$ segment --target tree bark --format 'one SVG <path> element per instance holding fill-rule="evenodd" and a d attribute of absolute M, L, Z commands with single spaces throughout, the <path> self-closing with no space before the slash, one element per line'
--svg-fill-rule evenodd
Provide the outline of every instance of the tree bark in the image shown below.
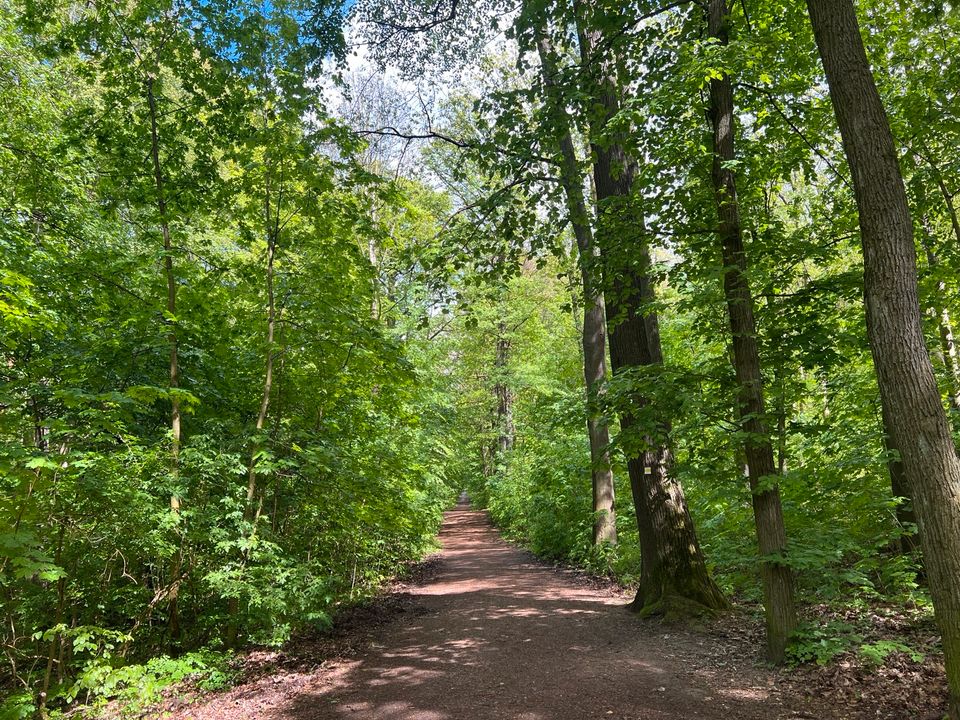
<path fill-rule="evenodd" d="M 901 531 L 897 544 L 901 553 L 912 553 L 918 549 L 918 538 L 915 532 L 908 533 L 904 532 L 905 528 L 915 526 L 917 521 L 913 506 L 912 494 L 908 484 L 900 454 L 893 441 L 890 432 L 890 422 L 885 411 L 881 406 L 881 419 L 883 438 L 883 445 L 887 458 L 887 467 L 890 480 L 891 496 L 900 499 L 895 511 L 896 518 Z"/>
<path fill-rule="evenodd" d="M 906 479 L 913 495 L 932 598 L 942 636 L 950 698 L 950 717 L 960 720 L 960 464 L 923 336 L 918 291 L 916 254 L 912 221 L 891 130 L 869 65 L 852 0 L 806 0 L 852 176 L 859 215 L 864 258 L 864 289 L 868 333 L 877 373 L 882 404 L 887 415 L 891 437 L 900 454 Z"/>
<path fill-rule="evenodd" d="M 960 411 L 960 369 L 949 309 L 944 301 L 937 307 L 930 307 L 931 312 L 937 317 L 940 342 L 940 349 L 948 384 L 948 401 L 951 411 Z M 920 236 L 921 242 L 929 268 L 936 273 L 939 265 L 939 259 L 933 249 L 932 245 L 930 228 L 925 224 L 926 234 Z M 946 296 L 947 290 L 946 283 L 942 280 L 937 280 L 938 297 L 942 298 Z"/>
<path fill-rule="evenodd" d="M 181 417 L 180 400 L 177 392 L 179 388 L 178 338 L 176 328 L 177 286 L 174 270 L 172 242 L 163 174 L 159 151 L 160 141 L 157 120 L 158 115 L 154 87 L 154 76 L 150 74 L 146 82 L 146 90 L 150 120 L 151 154 L 156 194 L 156 203 L 160 222 L 164 251 L 164 272 L 167 288 L 167 312 L 169 356 L 169 388 L 171 392 L 171 475 L 176 486 L 179 479 L 179 457 L 181 441 Z M 182 563 L 182 551 L 178 550 L 173 560 L 171 568 L 171 579 L 174 588 L 168 597 L 169 627 L 171 636 L 176 639 L 180 636 L 178 593 L 176 578 L 180 575 Z M 170 496 L 170 511 L 179 518 L 181 501 L 175 490 Z"/>
<path fill-rule="evenodd" d="M 614 479 L 608 447 L 610 443 L 608 423 L 601 417 L 599 403 L 599 392 L 606 377 L 605 309 L 602 296 L 596 291 L 589 271 L 581 271 L 585 299 L 582 341 L 584 356 L 584 375 L 586 395 L 587 425 L 591 455 L 591 467 L 594 517 L 592 541 L 595 546 L 617 543 Z"/>
<path fill-rule="evenodd" d="M 597 208 L 596 240 L 602 259 L 611 363 L 614 374 L 637 367 L 663 365 L 657 312 L 649 308 L 655 299 L 654 283 L 650 275 L 651 261 L 639 199 L 632 194 L 636 166 L 626 152 L 622 135 L 609 132 L 608 123 L 619 113 L 619 88 L 611 56 L 611 45 L 595 27 L 608 26 L 595 24 L 594 9 L 589 3 L 575 2 L 574 7 L 580 42 L 582 87 L 591 99 L 589 125 Z M 645 614 L 687 614 L 729 607 L 725 598 L 709 574 L 680 481 L 671 475 L 672 454 L 666 440 L 671 430 L 670 418 L 660 418 L 655 432 L 644 432 L 642 452 L 626 452 L 641 545 L 642 569 L 640 585 L 631 608 Z M 630 413 L 620 413 L 621 432 L 629 438 L 640 431 Z M 637 398 L 641 405 L 648 400 Z"/>
<path fill-rule="evenodd" d="M 787 539 L 778 485 L 770 480 L 777 474 L 771 437 L 766 423 L 763 385 L 754 314 L 754 302 L 746 272 L 747 268 L 735 175 L 728 163 L 735 159 L 735 125 L 733 89 L 730 76 L 724 72 L 720 78 L 711 78 L 709 114 L 713 133 L 713 160 L 712 177 L 719 221 L 718 232 L 723 264 L 723 283 L 733 348 L 733 362 L 738 388 L 738 407 L 759 549 L 766 621 L 767 659 L 774 663 L 782 663 L 789 638 L 797 624 L 792 569 L 782 561 L 769 559 L 773 555 L 784 557 L 787 552 Z M 728 45 L 730 16 L 725 0 L 710 0 L 708 11 L 708 36 L 723 46 Z"/>
<path fill-rule="evenodd" d="M 584 299 L 584 311 L 582 332 L 583 368 L 586 393 L 587 427 L 590 446 L 594 520 L 593 531 L 593 545 L 617 543 L 614 478 L 609 452 L 610 439 L 608 423 L 600 416 L 598 404 L 600 390 L 606 378 L 606 337 L 604 300 L 601 292 L 593 234 L 583 188 L 583 178 L 570 127 L 555 80 L 556 68 L 553 51 L 543 32 L 538 32 L 538 48 L 548 105 L 555 123 L 556 140 L 561 156 L 561 178 L 569 216 L 577 244 L 578 260 Z"/>
<path fill-rule="evenodd" d="M 496 452 L 497 456 L 501 457 L 514 447 L 515 431 L 513 419 L 513 394 L 506 377 L 507 367 L 509 360 L 510 342 L 506 335 L 507 330 L 505 321 L 501 321 L 498 326 L 498 331 L 495 348 L 494 373 L 495 378 L 494 393 L 497 405 L 496 410 L 497 441 Z"/>

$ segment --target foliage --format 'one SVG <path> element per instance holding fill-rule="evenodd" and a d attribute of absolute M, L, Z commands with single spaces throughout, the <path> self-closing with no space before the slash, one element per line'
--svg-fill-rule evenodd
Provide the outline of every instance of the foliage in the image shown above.
<path fill-rule="evenodd" d="M 874 666 L 881 666 L 890 654 L 897 653 L 905 653 L 914 662 L 921 662 L 925 659 L 923 654 L 911 648 L 902 642 L 890 640 L 882 640 L 871 643 L 862 644 L 858 650 L 860 655 L 870 664 Z"/>
<path fill-rule="evenodd" d="M 546 557 L 575 563 L 634 582 L 639 574 L 637 539 L 623 461 L 656 425 L 658 415 L 674 418 L 668 439 L 706 555 L 723 589 L 752 604 L 762 601 L 750 495 L 745 472 L 722 284 L 705 103 L 708 81 L 732 72 L 735 82 L 737 193 L 753 291 L 768 425 L 787 525 L 788 551 L 775 559 L 795 570 L 801 602 L 856 606 L 891 600 L 928 606 L 908 498 L 891 486 L 890 472 L 897 455 L 886 446 L 875 373 L 867 342 L 862 303 L 862 258 L 848 173 L 803 5 L 774 3 L 753 7 L 730 2 L 731 42 L 723 48 L 705 38 L 702 8 L 688 4 L 660 9 L 645 3 L 589 3 L 600 34 L 607 32 L 624 105 L 609 125 L 639 161 L 634 202 L 641 206 L 654 259 L 665 363 L 612 376 L 603 390 L 605 416 L 613 419 L 628 408 L 642 431 L 614 438 L 619 541 L 617 547 L 590 547 L 589 461 L 577 343 L 582 299 L 558 169 L 555 127 L 536 57 L 538 31 L 559 50 L 556 76 L 578 152 L 593 161 L 585 139 L 597 96 L 578 54 L 576 4 L 529 2 L 512 21 L 506 45 L 485 54 L 472 43 L 485 14 L 494 25 L 502 20 L 486 5 L 443 22 L 425 3 L 404 3 L 403 22 L 424 25 L 422 52 L 443 71 L 452 63 L 448 53 L 430 53 L 431 43 L 460 32 L 456 63 L 474 62 L 481 72 L 448 100 L 441 135 L 460 143 L 434 142 L 426 155 L 438 177 L 462 202 L 452 221 L 444 280 L 461 316 L 433 323 L 444 349 L 438 366 L 452 384 L 458 421 L 463 480 L 476 504 L 488 508 L 505 533 Z M 899 138 L 917 217 L 927 338 L 947 405 L 960 386 L 950 321 L 956 306 L 956 213 L 952 211 L 954 121 L 947 86 L 955 73 L 956 14 L 917 8 L 894 10 L 869 2 L 859 4 L 872 57 Z M 503 452 L 496 447 L 503 420 L 497 408 L 498 379 L 511 391 L 515 444 Z M 395 48 L 383 25 L 370 30 L 384 62 Z M 554 317 L 544 336 L 528 335 L 519 320 L 543 321 L 548 310 Z M 825 629 L 811 658 L 830 656 L 838 633 Z M 509 357 L 499 370 L 494 350 L 499 338 L 508 340 Z M 375 17 L 383 3 L 368 0 L 361 15 Z"/>
<path fill-rule="evenodd" d="M 373 55 L 441 81 L 452 68 L 460 80 L 440 91 L 436 118 L 419 92 L 427 129 L 404 136 L 401 109 L 370 107 L 348 119 L 361 126 L 380 117 L 388 127 L 349 128 L 331 102 L 344 70 L 343 4 L 327 2 L 73 3 L 8 0 L 0 5 L 0 599 L 7 716 L 66 710 L 80 700 L 146 702 L 169 684 L 194 675 L 225 683 L 224 649 L 240 642 L 279 645 L 296 632 L 329 624 L 338 606 L 364 596 L 433 544 L 443 510 L 462 488 L 513 538 L 541 555 L 634 583 L 642 563 L 625 460 L 654 439 L 669 446 L 711 569 L 724 590 L 751 605 L 762 601 L 752 513 L 726 316 L 704 97 L 711 77 L 736 76 L 737 188 L 770 431 L 787 528 L 788 550 L 772 559 L 795 570 L 801 602 L 861 607 L 891 601 L 929 607 L 909 498 L 890 484 L 898 453 L 888 447 L 863 315 L 861 258 L 853 195 L 806 17 L 797 3 L 730 3 L 730 45 L 707 41 L 697 4 L 588 3 L 624 101 L 602 133 L 587 137 L 597 113 L 593 69 L 579 57 L 576 4 L 529 1 L 516 13 L 499 0 L 472 4 L 361 1 L 352 14 L 378 44 Z M 960 432 L 960 368 L 951 324 L 958 307 L 957 117 L 958 15 L 924 4 L 894 8 L 867 0 L 858 5 L 902 157 L 916 228 L 926 338 L 955 427 Z M 619 543 L 594 547 L 581 333 L 584 303 L 580 269 L 601 272 L 596 258 L 578 258 L 559 172 L 558 128 L 567 127 L 585 179 L 599 147 L 616 139 L 637 161 L 635 188 L 624 209 L 646 223 L 639 245 L 651 248 L 657 312 L 665 362 L 619 372 L 600 388 L 597 410 L 612 428 Z M 854 625 L 801 626 L 790 652 L 794 661 L 823 663 L 854 648 L 870 664 L 909 648 L 891 639 L 867 643 Z M 562 109 L 548 102 L 536 50 L 540 38 L 554 44 Z M 396 106 L 410 99 L 382 73 L 378 95 Z M 624 241 L 624 268 L 646 261 Z M 616 419 L 628 411 L 637 431 L 622 433 Z"/>
<path fill-rule="evenodd" d="M 280 644 L 297 631 L 328 624 L 338 606 L 369 594 L 411 560 L 428 551 L 452 491 L 432 455 L 444 425 L 430 419 L 443 405 L 411 360 L 412 349 L 393 329 L 402 311 L 378 313 L 382 278 L 366 250 L 392 233 L 395 244 L 414 243 L 436 215 L 425 188 L 379 178 L 353 159 L 363 146 L 328 116 L 308 77 L 343 47 L 339 25 L 321 4 L 306 8 L 278 2 L 261 11 L 216 2 L 190 8 L 162 2 L 135 5 L 3 4 L 0 8 L 0 243 L 4 267 L 0 276 L 0 437 L 0 606 L 6 662 L 0 681 L 13 694 L 4 712 L 54 711 L 84 700 L 148 703 L 165 686 L 191 675 L 219 684 L 230 679 L 221 650 L 235 642 Z M 274 360 L 265 422 L 257 426 L 268 354 Z M 273 342 L 267 340 L 266 316 L 272 301 L 278 318 Z M 275 245 L 272 289 L 266 284 L 268 237 Z M 171 407 L 181 410 L 181 442 L 171 435 Z M 179 357 L 179 384 L 169 380 L 172 346 Z M 419 215 L 419 224 L 386 224 Z M 170 287 L 176 295 L 176 313 L 169 311 Z"/>
<path fill-rule="evenodd" d="M 814 662 L 818 665 L 825 665 L 838 656 L 856 647 L 863 641 L 863 637 L 855 633 L 855 626 L 839 621 L 832 621 L 824 625 L 814 624 L 801 624 L 795 633 L 787 652 L 790 660 L 795 663 Z"/>
<path fill-rule="evenodd" d="M 838 657 L 853 652 L 869 667 L 877 668 L 883 666 L 889 655 L 902 652 L 914 662 L 923 662 L 924 654 L 900 641 L 891 639 L 881 639 L 865 643 L 864 636 L 855 625 L 842 621 L 832 620 L 825 623 L 802 623 L 795 632 L 787 651 L 789 661 L 793 664 L 814 663 L 821 666 L 826 665 Z"/>

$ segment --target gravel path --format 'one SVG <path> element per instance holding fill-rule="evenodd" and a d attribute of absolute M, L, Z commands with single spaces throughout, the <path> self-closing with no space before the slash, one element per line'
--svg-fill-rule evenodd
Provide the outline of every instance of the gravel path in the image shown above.
<path fill-rule="evenodd" d="M 799 716 L 783 708 L 775 687 L 774 674 L 755 665 L 755 658 L 730 657 L 723 639 L 651 621 L 641 621 L 624 609 L 624 595 L 541 563 L 500 539 L 485 515 L 462 505 L 447 513 L 441 535 L 443 547 L 428 578 L 408 589 L 412 603 L 377 630 L 354 652 L 313 669 L 277 673 L 180 711 L 177 717 L 282 720 L 587 720 L 593 718 L 609 720 L 772 720 Z"/>

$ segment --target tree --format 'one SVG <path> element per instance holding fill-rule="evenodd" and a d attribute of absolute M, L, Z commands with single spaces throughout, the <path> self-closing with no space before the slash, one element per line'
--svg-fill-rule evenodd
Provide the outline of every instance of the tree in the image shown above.
<path fill-rule="evenodd" d="M 561 164 L 560 175 L 569 219 L 575 236 L 584 306 L 581 338 L 582 342 L 584 380 L 587 400 L 587 424 L 591 455 L 594 521 L 593 540 L 595 545 L 616 542 L 615 496 L 614 481 L 609 452 L 610 438 L 608 425 L 599 415 L 599 393 L 606 378 L 606 364 L 607 344 L 605 308 L 601 288 L 602 283 L 590 215 L 583 191 L 584 179 L 566 112 L 562 94 L 557 84 L 558 67 L 554 56 L 555 52 L 546 34 L 535 30 L 547 111 L 548 128 L 553 133 Z"/>
<path fill-rule="evenodd" d="M 581 2 L 574 5 L 579 38 L 582 90 L 589 99 L 586 119 L 593 159 L 593 174 L 596 199 L 596 238 L 602 261 L 611 362 L 614 373 L 645 367 L 655 369 L 663 363 L 651 260 L 640 195 L 634 188 L 635 164 L 626 151 L 624 134 L 615 121 L 620 111 L 616 42 L 603 31 L 614 26 L 616 14 L 600 3 Z M 727 602 L 708 572 L 680 481 L 671 472 L 672 459 L 669 444 L 670 420 L 658 412 L 652 427 L 641 428 L 629 409 L 620 415 L 640 537 L 643 571 L 633 608 L 645 614 L 697 612 L 697 608 L 717 609 L 727 607 Z M 648 402 L 640 396 L 639 405 Z"/>
<path fill-rule="evenodd" d="M 754 313 L 754 302 L 747 273 L 747 257 L 744 245 L 738 200 L 736 176 L 732 166 L 736 159 L 735 148 L 736 127 L 732 81 L 728 72 L 721 70 L 718 77 L 711 77 L 710 84 L 709 115 L 713 133 L 713 159 L 712 178 L 719 222 L 718 233 L 723 264 L 723 284 L 733 348 L 732 358 L 738 386 L 738 404 L 761 562 L 767 636 L 767 659 L 778 664 L 783 661 L 787 643 L 797 622 L 794 600 L 792 571 L 786 561 L 787 541 L 779 490 L 775 480 L 777 471 L 770 434 L 766 423 L 763 384 Z M 731 19 L 725 0 L 711 0 L 708 9 L 708 36 L 722 48 L 728 45 Z"/>
<path fill-rule="evenodd" d="M 387 321 L 408 327 L 407 317 L 394 307 L 384 319 L 370 317 L 375 272 L 361 248 L 387 232 L 367 213 L 372 196 L 391 219 L 395 238 L 433 232 L 446 202 L 421 186 L 381 179 L 353 162 L 361 145 L 316 104 L 307 52 L 312 20 L 275 2 L 270 20 L 222 3 L 68 6 L 55 3 L 0 8 L 0 102 L 6 110 L 0 119 L 0 243 L 5 263 L 0 275 L 0 467 L 0 609 L 4 649 L 2 714 L 70 710 L 79 696 L 138 695 L 116 673 L 154 672 L 139 665 L 176 647 L 178 668 L 198 662 L 197 649 L 218 642 L 226 626 L 252 642 L 279 643 L 298 628 L 326 625 L 336 604 L 365 594 L 426 548 L 452 491 L 445 483 L 443 403 L 413 367 L 414 349 Z M 284 57 L 269 87 L 255 81 L 264 50 Z M 171 387 L 171 333 L 175 334 L 177 387 Z M 180 409 L 180 441 L 175 444 L 170 411 Z"/>
<path fill-rule="evenodd" d="M 867 57 L 852 0 L 808 0 L 807 5 L 851 172 L 857 202 L 864 257 L 864 291 L 868 332 L 883 404 L 894 444 L 900 453 L 906 478 L 912 492 L 936 614 L 942 634 L 951 697 L 950 714 L 960 718 L 960 465 L 924 339 L 918 295 L 916 252 L 911 215 L 891 130 Z"/>

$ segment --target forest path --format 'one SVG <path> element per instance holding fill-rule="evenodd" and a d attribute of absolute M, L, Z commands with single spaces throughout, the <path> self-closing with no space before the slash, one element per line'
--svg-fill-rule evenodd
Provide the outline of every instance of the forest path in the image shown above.
<path fill-rule="evenodd" d="M 651 621 L 642 621 L 624 610 L 627 597 L 536 561 L 531 555 L 501 540 L 485 515 L 462 504 L 447 513 L 440 536 L 443 548 L 429 578 L 409 588 L 414 606 L 380 628 L 375 637 L 351 656 L 326 663 L 308 673 L 266 678 L 184 711 L 182 718 L 260 718 L 272 720 L 587 720 L 593 718 L 611 720 L 770 720 L 797 716 L 784 710 L 773 686 L 774 673 L 755 667 L 753 658 L 731 657 L 722 639 Z"/>

